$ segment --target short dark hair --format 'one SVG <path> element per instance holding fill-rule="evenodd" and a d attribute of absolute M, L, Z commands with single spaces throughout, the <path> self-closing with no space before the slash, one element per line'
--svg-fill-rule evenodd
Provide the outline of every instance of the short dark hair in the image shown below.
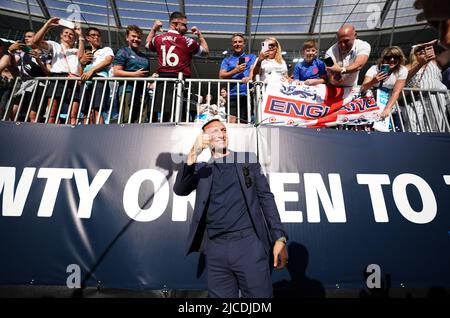
<path fill-rule="evenodd" d="M 221 122 L 220 119 L 216 118 L 214 118 L 208 121 L 202 125 L 202 130 L 204 131 L 206 127 L 207 126 L 211 123 L 217 121 Z"/>
<path fill-rule="evenodd" d="M 180 12 L 174 12 L 170 15 L 169 19 L 169 23 L 170 22 L 176 19 L 187 19 L 187 17 L 184 13 Z"/>
<path fill-rule="evenodd" d="M 143 31 L 136 25 L 128 25 L 126 29 L 126 36 L 128 36 L 130 32 L 136 32 L 142 36 L 143 35 Z"/>
<path fill-rule="evenodd" d="M 99 33 L 101 37 L 101 33 L 99 29 L 95 27 L 88 27 L 85 32 L 85 36 L 88 36 L 91 31 L 95 31 Z"/>

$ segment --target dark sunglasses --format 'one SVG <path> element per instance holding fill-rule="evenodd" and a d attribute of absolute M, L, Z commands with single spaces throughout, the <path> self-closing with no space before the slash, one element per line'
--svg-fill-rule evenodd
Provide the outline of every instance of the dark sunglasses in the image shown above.
<path fill-rule="evenodd" d="M 101 35 L 96 33 L 92 34 L 88 34 L 88 36 L 93 37 L 101 37 Z"/>
<path fill-rule="evenodd" d="M 278 46 L 277 45 L 276 43 L 269 43 L 268 45 L 269 49 L 272 49 Z"/>
<path fill-rule="evenodd" d="M 400 58 L 399 56 L 391 55 L 386 55 L 385 57 L 384 55 L 384 60 L 389 60 L 393 59 L 395 60 L 399 60 Z"/>

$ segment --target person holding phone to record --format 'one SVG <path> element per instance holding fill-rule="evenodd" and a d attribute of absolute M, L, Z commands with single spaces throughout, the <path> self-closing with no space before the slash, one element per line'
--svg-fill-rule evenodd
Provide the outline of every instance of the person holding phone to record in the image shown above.
<path fill-rule="evenodd" d="M 352 87 L 357 85 L 360 70 L 362 69 L 367 62 L 370 54 L 371 48 L 370 44 L 357 38 L 357 33 L 355 27 L 351 24 L 345 23 L 337 30 L 337 43 L 333 44 L 326 52 L 326 56 L 331 57 L 335 63 L 330 67 L 326 67 L 330 84 L 341 87 Z"/>
<path fill-rule="evenodd" d="M 19 90 L 14 94 L 13 101 L 13 106 L 10 115 L 11 120 L 14 120 L 18 111 L 20 111 L 18 118 L 19 121 L 23 121 L 28 113 L 28 119 L 32 122 L 36 120 L 36 114 L 40 100 L 39 96 L 43 94 L 44 83 L 41 81 L 36 89 L 37 82 L 33 78 L 40 77 L 50 76 L 51 62 L 52 57 L 32 43 L 36 33 L 29 31 L 24 34 L 24 41 L 18 41 L 10 46 L 8 50 L 10 57 L 10 66 L 17 67 L 18 73 L 22 80 Z M 35 98 L 31 102 L 32 93 L 36 88 Z"/>
<path fill-rule="evenodd" d="M 82 111 L 86 117 L 89 113 L 90 121 L 86 121 L 86 123 L 103 123 L 103 118 L 100 114 L 100 111 L 107 111 L 107 108 L 109 99 L 107 98 L 110 94 L 109 84 L 105 81 L 97 81 L 96 90 L 93 90 L 94 84 L 91 78 L 97 76 L 105 78 L 109 76 L 112 62 L 114 58 L 114 53 L 110 47 L 102 45 L 102 39 L 100 29 L 93 27 L 89 27 L 85 32 L 87 43 L 84 54 L 80 60 L 83 66 L 83 72 L 81 79 L 84 83 L 85 96 L 82 107 Z M 94 95 L 91 108 L 91 103 L 92 95 Z M 105 92 L 103 95 L 103 89 Z"/>
<path fill-rule="evenodd" d="M 232 35 L 231 42 L 233 52 L 231 56 L 227 57 L 222 61 L 219 73 L 219 79 L 234 79 L 241 80 L 241 85 L 231 84 L 230 87 L 230 107 L 226 111 L 229 123 L 237 123 L 235 122 L 247 123 L 251 120 L 248 114 L 252 112 L 251 105 L 248 105 L 247 100 L 247 84 L 250 79 L 251 66 L 255 63 L 257 57 L 253 54 L 249 54 L 245 53 L 245 38 L 243 34 L 237 33 Z"/>
<path fill-rule="evenodd" d="M 280 81 L 281 78 L 285 78 L 288 79 L 287 74 L 288 71 L 286 63 L 283 58 L 281 53 L 282 51 L 281 46 L 277 39 L 273 37 L 269 37 L 262 44 L 262 48 L 256 62 L 252 67 L 251 73 L 251 77 L 254 81 L 257 73 L 262 77 L 260 79 L 266 84 L 270 81 Z"/>
<path fill-rule="evenodd" d="M 52 55 L 51 72 L 53 77 L 65 77 L 69 78 L 78 77 L 82 74 L 82 68 L 79 60 L 84 53 L 84 41 L 85 39 L 80 26 L 76 24 L 75 28 L 68 28 L 67 25 L 72 26 L 67 21 L 60 23 L 60 17 L 52 17 L 47 21 L 35 35 L 33 39 L 33 44 L 48 52 Z M 78 81 L 74 80 L 67 81 L 67 85 L 65 90 L 65 81 L 61 81 L 52 80 L 47 87 L 46 96 L 48 99 L 46 115 L 48 113 L 47 123 L 53 123 L 58 122 L 57 114 L 61 99 L 68 104 L 73 100 L 72 105 L 69 105 L 70 112 L 68 115 L 70 118 L 70 124 L 76 124 L 80 99 L 80 91 Z M 53 27 L 63 27 L 59 35 L 60 43 L 49 40 L 45 41 L 44 38 L 47 32 Z M 78 47 L 74 46 L 78 37 Z"/>
<path fill-rule="evenodd" d="M 363 83 L 361 87 L 361 92 L 375 87 L 378 88 L 377 97 L 377 103 L 381 111 L 379 116 L 383 119 L 387 118 L 391 113 L 393 107 L 405 85 L 406 79 L 408 74 L 408 70 L 404 65 L 406 60 L 405 56 L 401 48 L 397 46 L 392 46 L 384 49 L 376 65 L 369 68 L 365 75 Z"/>

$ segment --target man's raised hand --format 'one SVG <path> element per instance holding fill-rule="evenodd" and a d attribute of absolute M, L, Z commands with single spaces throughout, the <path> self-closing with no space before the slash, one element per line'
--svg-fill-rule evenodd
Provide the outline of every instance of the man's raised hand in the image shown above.
<path fill-rule="evenodd" d="M 154 32 L 155 32 L 159 31 L 162 27 L 163 25 L 162 21 L 158 20 L 155 20 L 153 25 L 152 28 Z"/>
<path fill-rule="evenodd" d="M 196 162 L 197 157 L 203 150 L 204 149 L 208 148 L 211 141 L 211 136 L 203 132 L 201 132 L 197 137 L 193 146 L 188 156 L 187 165 L 191 165 Z"/>

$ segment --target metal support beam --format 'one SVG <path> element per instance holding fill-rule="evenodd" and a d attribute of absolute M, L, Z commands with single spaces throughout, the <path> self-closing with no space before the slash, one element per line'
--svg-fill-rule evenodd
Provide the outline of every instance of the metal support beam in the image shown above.
<path fill-rule="evenodd" d="M 251 25 L 253 6 L 253 0 L 247 0 L 247 13 L 246 20 L 245 33 L 247 36 L 247 45 L 248 53 L 250 54 L 252 50 L 252 42 L 251 29 Z"/>
<path fill-rule="evenodd" d="M 392 46 L 393 44 L 394 35 L 395 29 L 396 20 L 397 16 L 399 0 L 397 0 L 396 3 L 396 5 L 394 13 L 394 17 L 392 27 L 391 33 L 389 46 Z"/>
<path fill-rule="evenodd" d="M 322 26 L 323 10 L 323 1 L 322 4 L 320 7 L 320 17 L 319 24 L 318 41 L 318 49 L 320 53 L 321 44 L 321 40 Z"/>
<path fill-rule="evenodd" d="M 30 5 L 29 0 L 26 1 L 27 7 L 27 11 L 29 22 L 29 30 L 34 32 L 34 31 L 31 15 Z"/>
<path fill-rule="evenodd" d="M 179 0 L 179 11 L 185 14 L 186 14 L 185 9 L 185 1 L 183 0 Z"/>
<path fill-rule="evenodd" d="M 395 0 L 387 0 L 384 6 L 380 15 L 379 28 L 382 26 L 387 16 L 392 5 L 394 1 Z"/>
<path fill-rule="evenodd" d="M 112 10 L 116 25 L 117 29 L 119 29 L 123 26 L 121 26 L 120 16 L 119 16 L 117 7 L 116 2 L 115 0 L 108 0 L 110 1 L 110 5 L 111 9 Z"/>
<path fill-rule="evenodd" d="M 110 16 L 109 13 L 110 9 L 109 0 L 106 0 L 107 16 L 107 25 L 108 35 L 108 39 L 109 47 L 112 47 L 111 36 L 110 20 Z"/>
<path fill-rule="evenodd" d="M 316 25 L 318 16 L 323 4 L 323 0 L 316 0 L 310 25 L 309 32 L 310 34 L 314 33 L 315 25 Z"/>
<path fill-rule="evenodd" d="M 46 5 L 44 1 L 45 0 L 36 0 L 36 1 L 38 4 L 46 20 L 50 19 L 50 14 Z"/>

